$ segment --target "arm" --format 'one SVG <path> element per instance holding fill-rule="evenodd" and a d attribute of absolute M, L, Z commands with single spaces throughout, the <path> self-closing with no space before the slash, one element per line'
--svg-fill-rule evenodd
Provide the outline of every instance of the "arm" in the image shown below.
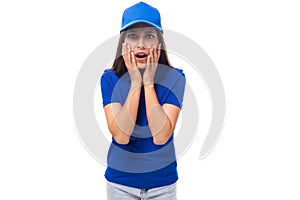
<path fill-rule="evenodd" d="M 139 101 L 140 95 L 140 86 L 132 84 L 131 85 L 126 101 L 122 107 L 120 103 L 112 103 L 105 106 L 104 109 L 106 117 L 109 130 L 116 141 L 117 143 L 122 144 L 126 144 L 129 142 L 130 136 L 134 128 L 136 120 Z"/>
<path fill-rule="evenodd" d="M 153 138 L 153 142 L 157 145 L 162 145 L 166 143 L 173 133 L 180 112 L 180 108 L 174 105 L 170 104 L 165 104 L 161 106 L 159 103 L 153 84 L 148 84 L 144 86 L 145 92 L 146 111 L 148 120 L 148 125 L 151 131 Z"/>
<path fill-rule="evenodd" d="M 108 127 L 112 135 L 118 144 L 128 144 L 131 135 L 135 125 L 137 114 L 140 96 L 140 92 L 142 79 L 141 75 L 137 67 L 137 64 L 130 45 L 124 43 L 122 49 L 122 55 L 130 77 L 131 81 L 130 89 L 128 93 L 127 98 L 123 106 L 119 103 L 112 103 L 105 106 L 104 109 L 107 121 Z"/>
<path fill-rule="evenodd" d="M 145 94 L 146 112 L 148 121 L 148 125 L 152 134 L 153 138 L 153 142 L 158 145 L 162 145 L 166 143 L 173 133 L 180 112 L 180 108 L 171 104 L 165 104 L 161 106 L 158 100 L 154 86 L 154 77 L 156 72 L 158 60 L 160 56 L 160 52 L 161 44 L 156 45 L 158 46 L 153 45 L 150 51 L 150 56 L 148 56 L 147 65 L 143 78 L 144 88 Z"/>

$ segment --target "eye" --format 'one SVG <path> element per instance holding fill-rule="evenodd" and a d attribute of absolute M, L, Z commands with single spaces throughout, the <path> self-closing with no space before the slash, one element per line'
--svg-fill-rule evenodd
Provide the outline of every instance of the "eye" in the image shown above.
<path fill-rule="evenodd" d="M 129 33 L 127 37 L 131 39 L 137 39 L 138 37 L 138 35 L 134 33 L 130 33 L 130 35 Z"/>
<path fill-rule="evenodd" d="M 156 37 L 152 34 L 146 34 L 145 37 L 147 39 L 154 39 Z"/>

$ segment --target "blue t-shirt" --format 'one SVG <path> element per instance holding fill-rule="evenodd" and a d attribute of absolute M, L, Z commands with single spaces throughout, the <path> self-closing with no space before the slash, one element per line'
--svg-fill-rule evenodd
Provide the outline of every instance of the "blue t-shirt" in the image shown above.
<path fill-rule="evenodd" d="M 112 140 L 107 157 L 107 167 L 105 176 L 108 181 L 132 187 L 148 189 L 168 185 L 176 182 L 178 178 L 176 157 L 173 140 L 173 134 L 164 145 L 154 145 L 151 132 L 148 126 L 148 122 L 146 114 L 146 110 L 144 92 L 144 88 L 141 86 L 141 90 L 136 123 L 128 144 L 124 145 L 118 144 L 112 136 Z M 182 109 L 182 107 L 185 85 L 185 76 L 182 70 L 177 68 L 172 68 L 159 65 L 156 72 L 154 85 L 158 100 L 160 105 L 167 104 L 172 104 Z M 101 78 L 101 89 L 103 101 L 103 107 L 109 103 L 117 102 L 123 105 L 127 97 L 130 87 L 130 78 L 128 72 L 121 77 L 119 77 L 115 74 L 112 69 L 106 69 Z"/>

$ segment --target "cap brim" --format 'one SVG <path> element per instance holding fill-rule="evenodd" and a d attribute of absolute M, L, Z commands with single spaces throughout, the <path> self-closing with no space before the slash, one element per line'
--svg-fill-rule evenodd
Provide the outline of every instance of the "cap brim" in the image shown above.
<path fill-rule="evenodd" d="M 120 32 L 124 31 L 124 30 L 133 25 L 140 23 L 145 23 L 150 25 L 158 29 L 162 32 L 163 32 L 163 29 L 155 24 L 146 20 L 137 20 L 133 21 L 127 24 L 122 27 L 121 28 Z"/>

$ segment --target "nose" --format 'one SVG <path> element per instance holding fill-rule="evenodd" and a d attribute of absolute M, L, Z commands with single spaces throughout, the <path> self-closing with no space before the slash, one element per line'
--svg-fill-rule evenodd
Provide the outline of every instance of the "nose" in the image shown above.
<path fill-rule="evenodd" d="M 142 37 L 140 37 L 137 44 L 137 48 L 140 49 L 145 49 L 145 47 L 144 38 Z"/>

